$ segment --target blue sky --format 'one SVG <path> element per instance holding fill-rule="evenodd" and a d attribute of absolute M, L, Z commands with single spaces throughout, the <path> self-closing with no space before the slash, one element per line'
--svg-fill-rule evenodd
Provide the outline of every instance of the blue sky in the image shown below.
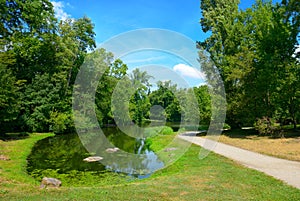
<path fill-rule="evenodd" d="M 202 32 L 199 22 L 201 17 L 200 0 L 178 0 L 174 1 L 166 0 L 115 0 L 111 1 L 105 0 L 53 0 L 58 18 L 63 19 L 67 17 L 74 18 L 79 18 L 85 15 L 92 19 L 93 23 L 95 24 L 96 40 L 97 44 L 101 44 L 111 38 L 119 34 L 133 30 L 145 28 L 158 28 L 165 29 L 177 32 L 189 38 L 193 41 L 202 41 L 209 35 Z M 175 66 L 179 64 L 186 64 L 186 68 L 188 65 L 183 61 L 173 56 L 167 60 L 165 54 L 158 55 L 157 52 L 146 51 L 146 53 L 142 54 L 141 53 L 129 55 L 125 58 L 121 58 L 124 62 L 128 61 L 129 68 L 134 68 L 146 64 L 153 60 L 152 58 L 154 55 L 157 61 L 160 57 L 162 63 L 156 62 L 156 65 L 160 64 L 174 69 Z M 242 9 L 249 7 L 254 3 L 254 0 L 241 0 L 240 7 Z M 188 82 L 192 85 L 198 85 L 204 81 L 202 80 L 198 80 L 191 81 L 191 77 L 189 77 Z M 184 68 L 177 68 L 179 73 L 184 76 Z M 133 60 L 139 61 L 134 63 L 129 61 L 135 61 Z M 279 3 L 279 0 L 274 1 Z M 192 69 L 185 69 L 188 71 Z"/>
<path fill-rule="evenodd" d="M 200 0 L 178 0 L 174 1 L 166 0 L 115 0 L 111 1 L 105 0 L 53 0 L 53 2 L 60 2 L 62 6 L 63 11 L 71 17 L 75 18 L 79 18 L 85 15 L 91 18 L 95 25 L 95 30 L 97 34 L 96 41 L 100 43 L 118 34 L 135 29 L 144 28 L 160 28 L 167 29 L 179 32 L 187 36 L 196 41 L 199 40 L 203 40 L 208 36 L 201 31 L 201 27 L 199 21 L 201 17 Z M 254 2 L 254 0 L 241 0 L 240 7 L 243 9 L 251 6 Z M 273 2 L 280 2 L 279 0 Z"/>

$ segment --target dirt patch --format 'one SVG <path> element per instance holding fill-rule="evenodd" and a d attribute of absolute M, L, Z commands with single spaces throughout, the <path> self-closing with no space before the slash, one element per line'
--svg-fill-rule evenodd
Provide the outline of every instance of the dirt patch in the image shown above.
<path fill-rule="evenodd" d="M 9 157 L 4 155 L 0 155 L 0 160 L 7 161 L 11 160 L 10 159 Z"/>
<path fill-rule="evenodd" d="M 184 191 L 182 192 L 180 192 L 180 196 L 183 196 L 189 194 L 188 192 Z"/>

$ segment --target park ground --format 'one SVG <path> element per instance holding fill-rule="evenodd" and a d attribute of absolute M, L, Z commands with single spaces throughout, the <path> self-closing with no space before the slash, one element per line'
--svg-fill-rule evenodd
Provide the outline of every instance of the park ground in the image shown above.
<path fill-rule="evenodd" d="M 0 160 L 0 199 L 3 200 L 300 200 L 300 190 L 287 185 L 282 182 L 264 174 L 244 167 L 230 160 L 216 154 L 210 152 L 209 156 L 201 160 L 197 157 L 200 149 L 201 148 L 193 144 L 190 148 L 180 159 L 170 166 L 154 173 L 150 178 L 142 180 L 135 180 L 128 182 L 115 183 L 108 181 L 106 185 L 101 185 L 73 187 L 67 184 L 63 184 L 61 188 L 55 189 L 39 189 L 39 182 L 26 174 L 26 158 L 30 152 L 33 145 L 39 140 L 54 134 L 31 134 L 28 136 L 18 136 L 13 139 L 4 141 L 0 139 L 0 155 L 5 156 L 7 160 Z M 152 149 L 157 150 L 162 149 L 173 137 L 172 135 L 155 136 L 152 140 Z M 226 135 L 221 137 L 221 141 L 231 137 Z"/>
<path fill-rule="evenodd" d="M 300 132 L 292 129 L 286 130 L 283 138 L 273 138 L 266 136 L 259 136 L 254 130 L 248 129 L 250 130 L 244 129 L 246 130 L 240 130 L 226 131 L 220 136 L 219 141 L 220 142 L 231 145 L 248 150 L 280 158 L 296 161 L 300 161 Z"/>

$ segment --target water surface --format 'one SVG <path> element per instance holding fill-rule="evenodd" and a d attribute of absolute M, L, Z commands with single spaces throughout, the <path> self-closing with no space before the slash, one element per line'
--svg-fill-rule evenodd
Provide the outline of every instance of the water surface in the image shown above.
<path fill-rule="evenodd" d="M 103 148 L 101 142 L 97 141 L 97 133 L 92 133 L 81 140 L 77 134 L 58 135 L 44 139 L 38 142 L 37 143 L 32 150 L 32 152 L 28 158 L 28 163 L 27 170 L 29 174 L 33 172 L 43 172 L 43 170 L 54 170 L 61 174 L 67 174 L 72 171 L 89 172 L 97 172 L 100 174 L 106 170 L 122 173 L 139 178 L 144 178 L 149 176 L 156 170 L 161 168 L 165 165 L 157 156 L 146 144 L 144 139 L 135 139 L 123 133 L 116 128 L 106 128 L 102 130 L 112 146 L 109 148 L 118 147 L 120 150 L 114 153 L 110 153 L 103 151 L 108 147 Z M 90 156 L 100 156 L 104 158 L 101 162 L 91 162 L 93 163 L 84 162 L 83 159 Z M 89 143 L 96 147 L 88 151 L 86 148 Z M 129 155 L 132 159 L 127 159 Z M 88 152 L 92 150 L 94 152 Z"/>

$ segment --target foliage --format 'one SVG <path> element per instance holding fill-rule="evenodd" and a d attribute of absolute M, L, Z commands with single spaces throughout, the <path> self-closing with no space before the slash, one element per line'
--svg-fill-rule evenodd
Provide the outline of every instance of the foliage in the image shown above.
<path fill-rule="evenodd" d="M 130 115 L 132 120 L 140 125 L 144 119 L 149 118 L 150 104 L 148 94 L 149 96 L 150 90 L 151 84 L 150 86 L 149 80 L 152 76 L 148 75 L 146 71 L 141 72 L 137 67 L 130 75 L 130 79 L 132 86 L 135 91 L 130 100 L 129 109 Z"/>
<path fill-rule="evenodd" d="M 258 131 L 260 135 L 264 136 L 279 137 L 279 136 L 284 137 L 282 136 L 282 132 L 278 126 L 276 125 L 276 121 L 274 119 L 267 117 L 263 117 L 261 118 L 256 120 L 255 124 L 254 125 L 255 129 Z"/>
<path fill-rule="evenodd" d="M 163 114 L 168 122 L 181 122 L 183 117 L 185 122 L 193 122 L 200 118 L 200 124 L 209 124 L 211 117 L 211 98 L 208 90 L 208 86 L 206 85 L 201 86 L 188 89 L 182 89 L 177 87 L 177 85 L 172 85 L 171 81 L 167 81 L 163 82 L 157 82 L 158 89 L 151 92 L 149 96 L 150 100 L 151 106 L 160 106 L 164 109 Z"/>
<path fill-rule="evenodd" d="M 51 113 L 50 114 L 50 118 L 51 126 L 49 130 L 53 130 L 52 131 L 57 134 L 64 133 L 69 133 L 74 131 L 74 128 L 72 114 L 70 113 L 63 113 L 53 112 Z"/>
<path fill-rule="evenodd" d="M 165 126 L 161 129 L 160 134 L 165 135 L 169 135 L 173 133 L 173 129 L 171 127 Z"/>
<path fill-rule="evenodd" d="M 231 130 L 229 129 L 231 129 L 230 125 L 229 125 L 226 123 L 224 123 L 223 129 Z"/>
<path fill-rule="evenodd" d="M 0 39 L 1 53 L 0 51 L 1 79 L 6 79 L 6 82 L 1 84 L 1 91 L 3 94 L 1 100 L 1 111 L 0 124 L 4 124 L 12 125 L 11 130 L 38 131 L 49 131 L 50 128 L 58 131 L 56 132 L 67 132 L 72 130 L 71 117 L 71 96 L 76 75 L 85 58 L 88 49 L 93 50 L 95 47 L 95 37 L 94 26 L 90 19 L 86 17 L 71 20 L 59 21 L 55 19 L 53 7 L 51 2 L 47 0 L 41 0 L 37 1 L 1 1 L 1 10 L 3 14 L 0 19 Z M 7 93 L 7 89 L 11 90 Z"/>
<path fill-rule="evenodd" d="M 27 1 L 14 1 L 2 0 L 0 9 L 3 14 L 0 18 L 0 110 L 0 124 L 2 129 L 11 127 L 11 130 L 68 132 L 74 129 L 72 117 L 72 91 L 78 89 L 82 92 L 81 97 L 88 99 L 91 95 L 89 90 L 83 86 L 75 85 L 75 80 L 81 66 L 90 61 L 95 64 L 97 73 L 93 75 L 100 79 L 96 87 L 95 101 L 96 107 L 95 111 L 100 125 L 114 124 L 115 122 L 128 123 L 132 121 L 140 125 L 152 118 L 160 121 L 179 122 L 184 121 L 193 122 L 200 118 L 199 123 L 207 125 L 218 116 L 212 117 L 212 110 L 226 110 L 210 102 L 217 97 L 212 98 L 213 92 L 218 85 L 215 74 L 219 73 L 224 82 L 227 102 L 227 122 L 231 127 L 252 126 L 256 118 L 267 116 L 283 123 L 290 119 L 295 127 L 300 119 L 300 82 L 299 53 L 294 53 L 299 41 L 300 20 L 299 15 L 299 2 L 295 0 L 287 0 L 274 4 L 270 1 L 256 1 L 252 7 L 244 10 L 238 8 L 239 0 L 230 1 L 222 0 L 201 0 L 202 19 L 200 23 L 204 32 L 211 33 L 207 39 L 198 43 L 201 67 L 207 77 L 207 85 L 186 89 L 179 88 L 168 81 L 157 83 L 157 89 L 153 90 L 150 84 L 151 76 L 136 69 L 126 76 L 127 65 L 102 48 L 92 52 L 96 46 L 93 22 L 87 16 L 77 19 L 59 20 L 55 18 L 53 6 L 49 0 Z M 93 122 L 85 116 L 80 116 L 81 121 L 93 128 L 97 122 Z M 94 110 L 93 106 L 85 103 L 81 110 L 86 112 Z M 158 114 L 154 114 L 153 106 L 161 106 Z M 214 61 L 213 67 L 209 61 Z M 111 98 L 118 94 L 118 98 Z"/>
<path fill-rule="evenodd" d="M 220 74 L 224 82 L 228 106 L 227 111 L 227 122 L 233 127 L 248 126 L 252 125 L 256 118 L 260 118 L 266 116 L 277 118 L 286 118 L 290 117 L 295 120 L 300 118 L 295 109 L 299 104 L 297 100 L 299 86 L 299 79 L 295 80 L 299 73 L 299 64 L 294 53 L 298 43 L 297 39 L 299 32 L 300 24 L 298 4 L 295 0 L 288 1 L 284 1 L 280 4 L 274 4 L 270 1 L 256 1 L 252 7 L 245 10 L 238 10 L 238 0 L 234 1 L 226 1 L 222 0 L 212 1 L 202 0 L 201 5 L 203 18 L 201 20 L 201 25 L 204 32 L 211 31 L 211 36 L 204 41 L 198 43 L 200 50 L 200 61 L 205 59 L 203 56 L 205 51 L 209 53 L 211 60 L 215 63 L 216 69 L 211 67 L 202 66 L 203 71 L 210 77 L 217 70 Z"/>
<path fill-rule="evenodd" d="M 195 87 L 194 88 L 194 92 L 197 98 L 199 108 L 200 118 L 200 123 L 203 124 L 207 125 L 210 123 L 211 117 L 211 97 L 209 93 L 208 86 L 206 85 L 201 85 L 203 86 Z"/>
<path fill-rule="evenodd" d="M 4 127 L 5 126 L 1 124 L 16 119 L 19 108 L 20 110 L 19 104 L 20 104 L 19 100 L 20 92 L 19 94 L 19 89 L 22 83 L 21 81 L 17 82 L 11 71 L 4 66 L 4 65 L 0 64 L 0 116 L 0 124 L 3 129 Z"/>
<path fill-rule="evenodd" d="M 157 105 L 162 107 L 164 110 L 164 114 L 163 114 L 166 118 L 167 121 L 172 122 L 180 122 L 181 118 L 181 108 L 180 108 L 178 100 L 175 95 L 177 86 L 176 85 L 172 85 L 171 81 L 167 81 L 163 82 L 159 81 L 157 84 L 158 89 L 150 93 L 149 97 L 150 101 L 152 107 Z"/>
<path fill-rule="evenodd" d="M 145 136 L 150 137 L 157 135 L 168 135 L 173 134 L 173 129 L 171 127 L 167 126 L 156 126 L 154 127 L 146 127 L 145 130 Z"/>

